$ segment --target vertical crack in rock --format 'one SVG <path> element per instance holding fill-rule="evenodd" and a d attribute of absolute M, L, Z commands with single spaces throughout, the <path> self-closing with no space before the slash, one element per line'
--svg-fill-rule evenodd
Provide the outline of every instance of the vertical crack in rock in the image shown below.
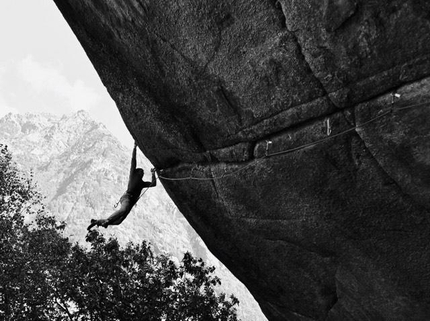
<path fill-rule="evenodd" d="M 333 300 L 327 310 L 327 312 L 324 320 L 327 321 L 331 320 L 330 312 L 335 309 L 336 306 L 339 301 L 339 288 L 337 280 L 337 276 L 339 271 L 339 265 L 338 265 L 335 272 L 334 281 L 335 289 L 334 296 Z"/>
<path fill-rule="evenodd" d="M 386 171 L 372 152 L 367 145 L 365 141 L 361 136 L 357 130 L 358 129 L 356 125 L 355 129 L 357 136 L 362 143 L 364 148 L 366 149 L 369 155 L 378 167 L 393 183 L 398 189 L 400 192 L 400 194 L 405 194 L 402 188 L 397 181 L 392 178 L 390 174 Z"/>
<path fill-rule="evenodd" d="M 210 180 L 211 184 L 213 187 L 213 189 L 218 199 L 221 199 L 221 196 L 218 190 L 218 187 L 216 183 L 216 180 L 212 179 L 214 180 Z M 213 168 L 209 168 L 209 169 L 210 174 L 213 178 L 214 176 Z"/>
<path fill-rule="evenodd" d="M 218 35 L 216 43 L 213 50 L 212 54 L 208 59 L 207 61 L 201 69 L 201 71 L 196 75 L 196 79 L 199 79 L 206 71 L 210 63 L 214 61 L 217 54 L 221 46 L 222 42 L 222 28 L 218 27 Z"/>
<path fill-rule="evenodd" d="M 317 81 L 320 86 L 320 88 L 323 92 L 325 96 L 329 99 L 334 106 L 336 106 L 336 105 L 331 99 L 329 93 L 322 82 L 315 74 L 309 62 L 306 58 L 302 45 L 299 40 L 297 35 L 294 32 L 294 31 L 289 28 L 288 29 L 287 16 L 284 11 L 284 7 L 283 7 L 282 3 L 277 0 L 275 2 L 275 7 L 280 13 L 281 11 L 283 18 L 284 16 L 284 21 L 283 25 L 290 35 L 297 47 L 301 58 L 308 68 L 310 73 Z"/>
<path fill-rule="evenodd" d="M 213 187 L 214 193 L 215 191 L 216 196 L 219 200 L 227 213 L 227 217 L 232 217 L 229 207 L 222 194 L 217 184 L 217 180 L 215 179 L 210 180 L 210 182 Z M 213 168 L 209 168 L 210 175 L 213 177 L 216 177 L 216 175 Z"/>
<path fill-rule="evenodd" d="M 156 32 L 152 30 L 150 30 L 146 27 L 144 28 L 148 31 L 147 32 L 152 34 L 162 41 L 163 43 L 167 44 L 170 48 L 184 59 L 187 63 L 189 65 L 194 69 L 196 67 L 190 62 L 190 58 L 188 57 L 174 46 L 174 45 L 165 38 Z"/>
<path fill-rule="evenodd" d="M 325 96 L 329 99 L 334 106 L 336 106 L 336 104 L 332 101 L 328 91 L 326 89 L 321 80 L 315 75 L 313 70 L 304 53 L 304 51 L 300 42 L 299 41 L 298 37 L 292 31 L 288 30 L 297 46 L 300 53 L 300 55 L 302 59 L 306 64 L 309 69 L 309 71 L 318 82 L 322 91 L 323 91 L 324 95 Z"/>
<path fill-rule="evenodd" d="M 330 32 L 333 32 L 345 25 L 347 21 L 348 21 L 356 14 L 357 10 L 357 4 L 356 0 L 324 0 L 324 9 L 325 29 Z"/>

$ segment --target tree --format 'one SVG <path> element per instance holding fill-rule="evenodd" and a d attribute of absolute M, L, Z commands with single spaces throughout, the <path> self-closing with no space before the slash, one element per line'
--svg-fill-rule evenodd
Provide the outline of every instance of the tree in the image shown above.
<path fill-rule="evenodd" d="M 202 260 L 194 258 L 190 253 L 186 253 L 181 263 L 175 264 L 167 255 L 155 255 L 146 241 L 139 245 L 131 243 L 122 248 L 114 237 L 107 240 L 97 231 L 90 231 L 87 236 L 88 247 L 71 243 L 61 232 L 65 228 L 44 212 L 41 195 L 36 191 L 31 178 L 20 175 L 6 146 L 0 145 L 0 319 L 9 320 L 151 320 L 205 320 L 233 321 L 237 320 L 236 311 L 237 299 L 233 296 L 226 298 L 225 294 L 217 294 L 214 289 L 221 281 L 213 274 L 216 268 L 206 266 Z M 24 219 L 30 215 L 33 219 Z"/>
<path fill-rule="evenodd" d="M 66 258 L 69 245 L 68 240 L 59 233 L 56 222 L 53 218 L 45 214 L 41 195 L 36 190 L 32 182 L 32 174 L 28 177 L 21 175 L 14 165 L 11 155 L 5 145 L 0 144 L 0 286 L 0 318 L 7 320 L 52 320 L 53 315 L 57 316 L 57 306 L 47 274 L 59 266 L 58 262 Z M 29 222 L 25 222 L 26 217 Z"/>
<path fill-rule="evenodd" d="M 122 249 L 115 238 L 106 239 L 96 231 L 91 231 L 87 236 L 87 240 L 91 245 L 91 249 L 85 249 L 78 245 L 72 247 L 71 261 L 73 265 L 68 265 L 68 270 L 64 270 L 64 282 L 59 286 L 65 296 L 75 303 L 80 316 L 89 316 L 91 320 L 228 320 L 237 320 L 235 306 L 239 301 L 233 296 L 228 300 L 224 294 L 217 295 L 213 287 L 220 285 L 220 281 L 213 273 L 215 268 L 206 266 L 202 260 L 193 258 L 190 253 L 186 253 L 181 263 L 177 265 L 165 255 L 154 255 L 149 245 L 144 241 L 140 246 L 130 243 Z"/>

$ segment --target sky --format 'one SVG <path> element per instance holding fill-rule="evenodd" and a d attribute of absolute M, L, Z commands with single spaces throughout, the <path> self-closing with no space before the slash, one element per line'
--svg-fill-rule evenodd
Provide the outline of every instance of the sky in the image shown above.
<path fill-rule="evenodd" d="M 94 120 L 104 123 L 111 132 L 124 144 L 129 147 L 133 146 L 132 138 L 125 126 L 114 102 L 109 95 L 80 44 L 52 0 L 0 0 L 0 118 L 9 112 L 20 113 L 32 112 L 36 113 L 45 112 L 61 115 L 68 114 L 81 110 L 86 110 Z"/>

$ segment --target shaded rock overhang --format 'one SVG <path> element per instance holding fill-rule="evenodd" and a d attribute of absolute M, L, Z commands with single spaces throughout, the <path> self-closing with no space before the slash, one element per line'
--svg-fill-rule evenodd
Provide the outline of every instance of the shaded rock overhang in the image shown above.
<path fill-rule="evenodd" d="M 93 1 L 54 0 L 78 38 L 115 102 L 128 128 L 145 154 L 161 172 L 163 185 L 179 208 L 210 248 L 251 291 L 270 320 L 427 320 L 430 315 L 429 235 L 430 181 L 429 107 L 430 93 L 430 2 L 423 0 L 382 1 L 366 0 L 263 0 Z"/>

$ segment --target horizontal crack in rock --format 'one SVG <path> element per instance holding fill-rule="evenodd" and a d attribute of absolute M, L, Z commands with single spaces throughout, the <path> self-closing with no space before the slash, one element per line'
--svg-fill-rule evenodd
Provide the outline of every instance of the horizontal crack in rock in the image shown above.
<path fill-rule="evenodd" d="M 284 138 L 297 131 L 305 131 L 308 129 L 317 128 L 313 131 L 309 129 L 309 135 L 305 135 L 306 141 L 300 145 L 296 140 L 291 140 L 290 148 L 299 150 L 303 146 L 315 144 L 322 140 L 326 140 L 330 139 L 330 135 L 335 137 L 341 134 L 350 132 L 351 129 L 355 131 L 366 123 L 357 124 L 346 116 L 345 112 L 351 113 L 359 106 L 376 100 L 382 98 L 379 103 L 384 104 L 391 104 L 389 96 L 402 87 L 396 87 L 368 100 L 356 105 L 352 108 L 338 109 L 329 113 L 320 115 L 316 117 L 307 119 L 304 121 L 278 131 L 269 134 L 252 141 L 243 142 L 218 149 L 210 150 L 206 152 L 211 157 L 206 157 L 207 162 L 193 163 L 184 163 L 165 169 L 173 172 L 180 171 L 186 168 L 194 167 L 192 168 L 200 167 L 201 171 L 205 172 L 205 168 L 220 166 L 224 167 L 228 165 L 234 171 L 234 166 L 240 167 L 247 166 L 254 161 L 263 158 L 268 155 L 265 152 L 267 142 L 275 138 L 283 140 Z M 334 122 L 339 127 L 327 129 L 323 127 L 334 120 L 339 122 Z M 329 130 L 330 134 L 324 136 L 324 129 Z M 328 118 L 332 121 L 327 122 Z M 318 133 L 318 125 L 320 130 Z"/>

